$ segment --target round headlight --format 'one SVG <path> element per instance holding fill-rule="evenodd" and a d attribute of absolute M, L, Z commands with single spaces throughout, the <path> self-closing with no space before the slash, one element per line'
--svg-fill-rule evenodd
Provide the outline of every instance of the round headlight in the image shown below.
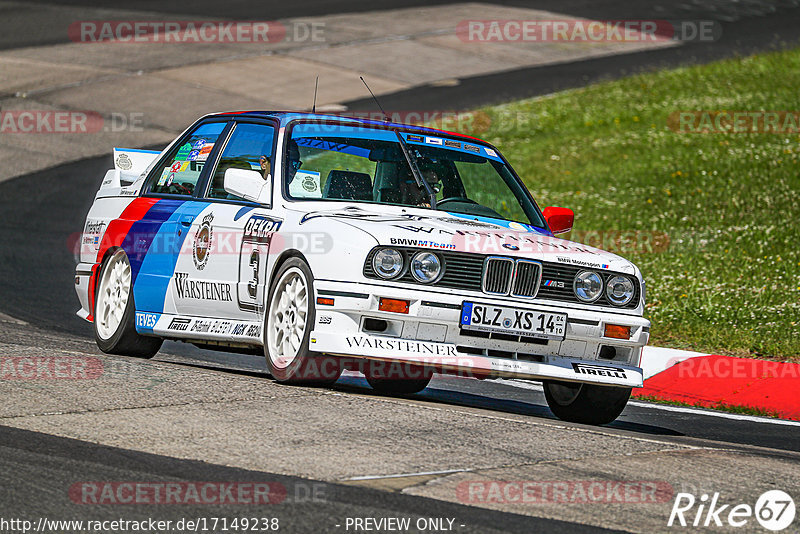
<path fill-rule="evenodd" d="M 624 306 L 630 302 L 634 295 L 634 283 L 630 278 L 617 275 L 612 277 L 607 281 L 606 292 L 606 296 L 611 303 L 618 306 Z"/>
<path fill-rule="evenodd" d="M 574 283 L 574 292 L 578 299 L 584 302 L 593 302 L 599 298 L 602 293 L 603 287 L 603 282 L 601 277 L 596 272 L 590 271 L 580 271 L 576 276 Z"/>
<path fill-rule="evenodd" d="M 403 268 L 403 257 L 397 250 L 391 249 L 382 249 L 377 252 L 373 258 L 372 264 L 374 272 L 384 279 L 394 278 L 402 272 Z"/>
<path fill-rule="evenodd" d="M 411 261 L 411 272 L 413 277 L 418 281 L 424 283 L 429 283 L 437 280 L 442 271 L 442 267 L 441 262 L 437 255 L 430 252 L 418 252 L 413 257 Z"/>

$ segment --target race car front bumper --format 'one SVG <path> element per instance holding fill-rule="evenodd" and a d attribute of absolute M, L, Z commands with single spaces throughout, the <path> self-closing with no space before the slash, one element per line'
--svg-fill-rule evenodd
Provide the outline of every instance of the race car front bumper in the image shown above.
<path fill-rule="evenodd" d="M 317 300 L 316 321 L 311 336 L 310 349 L 318 352 L 390 362 L 403 362 L 424 364 L 446 372 L 489 378 L 503 377 L 536 380 L 554 380 L 640 388 L 644 379 L 640 365 L 641 350 L 648 342 L 650 322 L 641 317 L 604 311 L 589 311 L 552 303 L 514 302 L 514 307 L 568 314 L 564 339 L 523 339 L 511 336 L 479 334 L 462 329 L 460 323 L 462 302 L 469 301 L 508 306 L 510 302 L 487 295 L 468 296 L 374 285 L 318 280 L 314 283 Z M 408 314 L 379 311 L 381 297 L 410 301 Z M 605 323 L 630 327 L 630 336 L 627 340 L 603 337 Z"/>

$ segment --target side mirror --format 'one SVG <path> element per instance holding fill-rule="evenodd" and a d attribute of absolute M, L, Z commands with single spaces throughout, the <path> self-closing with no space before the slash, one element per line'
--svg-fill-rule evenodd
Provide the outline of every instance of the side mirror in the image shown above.
<path fill-rule="evenodd" d="M 552 233 L 556 235 L 568 232 L 572 229 L 574 221 L 574 213 L 571 209 L 560 207 L 547 207 L 543 210 L 543 214 Z"/>
<path fill-rule="evenodd" d="M 223 185 L 226 192 L 252 202 L 263 202 L 262 197 L 262 190 L 270 189 L 266 187 L 270 180 L 265 180 L 258 171 L 244 169 L 230 168 L 225 171 Z"/>

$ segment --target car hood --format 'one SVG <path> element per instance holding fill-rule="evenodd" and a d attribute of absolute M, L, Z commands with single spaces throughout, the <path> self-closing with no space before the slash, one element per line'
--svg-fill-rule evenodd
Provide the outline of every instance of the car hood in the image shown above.
<path fill-rule="evenodd" d="M 342 208 L 305 211 L 299 222 L 300 226 L 314 222 L 319 223 L 326 220 L 335 220 L 360 229 L 373 237 L 380 245 L 493 255 L 509 256 L 637 275 L 637 269 L 631 262 L 615 254 L 589 246 L 554 237 L 546 230 L 518 223 L 452 213 L 411 208 L 405 209 L 392 206 L 381 206 L 381 210 L 352 206 Z"/>

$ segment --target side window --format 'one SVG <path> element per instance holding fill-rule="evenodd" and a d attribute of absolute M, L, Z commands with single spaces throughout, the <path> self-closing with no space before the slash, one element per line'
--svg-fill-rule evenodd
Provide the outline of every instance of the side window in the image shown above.
<path fill-rule="evenodd" d="M 221 133 L 226 125 L 225 121 L 218 123 L 207 123 L 199 126 L 182 145 L 173 148 L 165 161 L 164 166 L 158 169 L 150 188 L 150 192 L 160 194 L 174 194 L 192 196 L 204 166 Z"/>
<path fill-rule="evenodd" d="M 235 128 L 220 158 L 212 179 L 208 193 L 208 198 L 239 200 L 244 200 L 224 190 L 224 176 L 227 169 L 234 168 L 257 171 L 265 178 L 272 173 L 274 129 L 271 125 L 240 123 Z"/>
<path fill-rule="evenodd" d="M 347 144 L 348 142 L 334 143 L 326 139 L 305 137 L 293 138 L 289 149 L 289 163 L 297 159 L 292 168 L 294 174 L 288 184 L 289 197 L 306 199 L 317 198 L 342 199 L 373 201 L 373 186 L 376 173 L 377 163 L 369 159 L 370 150 Z"/>

